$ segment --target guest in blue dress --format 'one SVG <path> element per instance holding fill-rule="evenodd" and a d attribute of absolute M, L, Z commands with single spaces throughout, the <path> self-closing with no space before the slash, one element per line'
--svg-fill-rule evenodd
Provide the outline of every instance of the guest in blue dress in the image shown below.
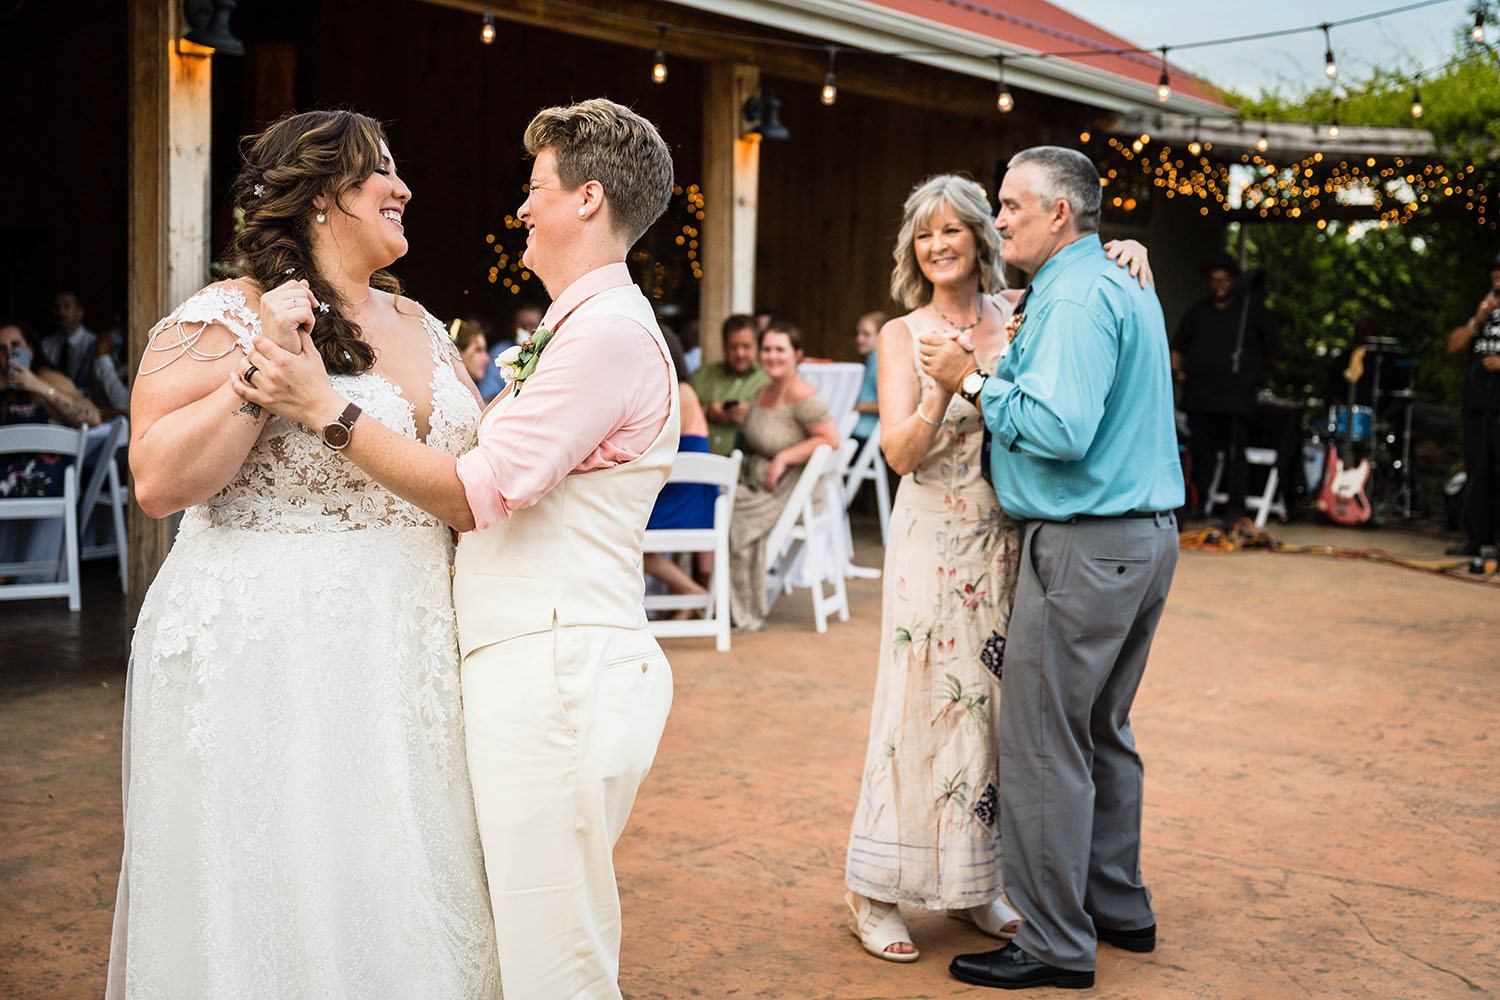
<path fill-rule="evenodd" d="M 718 488 L 707 484 L 669 482 L 660 491 L 648 521 L 647 530 L 674 529 L 705 529 L 713 526 L 713 507 L 718 494 Z M 663 335 L 673 362 L 678 385 L 681 426 L 678 451 L 708 454 L 709 450 L 708 426 L 703 408 L 690 382 L 681 341 L 673 332 L 664 331 Z M 659 580 L 674 594 L 706 595 L 707 590 L 665 553 L 647 553 L 644 557 L 644 572 Z M 712 553 L 700 553 L 696 556 L 695 568 L 701 579 L 708 579 L 713 569 Z"/>

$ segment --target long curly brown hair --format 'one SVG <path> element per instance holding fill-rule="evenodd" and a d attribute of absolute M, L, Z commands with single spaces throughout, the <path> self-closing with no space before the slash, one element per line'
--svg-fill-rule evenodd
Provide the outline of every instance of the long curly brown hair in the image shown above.
<path fill-rule="evenodd" d="M 311 229 L 316 212 L 314 198 L 324 196 L 331 210 L 348 212 L 343 198 L 363 183 L 382 163 L 381 143 L 387 138 L 380 122 L 348 110 L 319 110 L 286 115 L 259 133 L 244 137 L 240 143 L 242 166 L 229 191 L 233 206 L 243 214 L 243 225 L 229 246 L 229 255 L 262 290 L 269 290 L 291 279 L 306 279 L 318 301 L 328 307 L 328 312 L 317 316 L 312 338 L 330 374 L 352 374 L 369 370 L 376 360 L 373 348 L 362 339 L 360 327 L 348 316 L 349 305 L 319 270 L 312 251 Z M 372 286 L 399 295 L 403 288 L 394 275 L 382 270 L 371 276 Z"/>

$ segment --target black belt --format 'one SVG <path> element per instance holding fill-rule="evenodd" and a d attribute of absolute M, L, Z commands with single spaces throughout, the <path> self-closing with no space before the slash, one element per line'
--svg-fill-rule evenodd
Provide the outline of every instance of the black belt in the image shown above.
<path fill-rule="evenodd" d="M 1158 520 L 1165 518 L 1173 518 L 1173 511 L 1156 511 L 1132 510 L 1116 515 L 1103 515 L 1079 514 L 1063 520 L 1051 522 L 1058 523 L 1076 524 L 1087 521 L 1109 521 L 1125 519 Z"/>

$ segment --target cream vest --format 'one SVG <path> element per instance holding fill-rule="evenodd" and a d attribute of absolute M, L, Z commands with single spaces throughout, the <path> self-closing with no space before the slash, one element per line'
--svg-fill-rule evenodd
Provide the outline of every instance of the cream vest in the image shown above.
<path fill-rule="evenodd" d="M 640 457 L 617 466 L 568 475 L 533 506 L 518 511 L 481 532 L 463 533 L 457 549 L 453 584 L 461 654 L 514 637 L 563 626 L 645 627 L 642 536 L 658 493 L 667 480 L 678 448 L 680 422 L 677 391 L 665 345 L 648 301 L 633 284 L 605 290 L 582 302 L 563 322 L 593 313 L 612 313 L 625 316 L 649 330 L 667 364 L 670 412 L 659 434 Z M 504 412 L 511 396 L 497 402 L 481 420 L 481 431 Z"/>

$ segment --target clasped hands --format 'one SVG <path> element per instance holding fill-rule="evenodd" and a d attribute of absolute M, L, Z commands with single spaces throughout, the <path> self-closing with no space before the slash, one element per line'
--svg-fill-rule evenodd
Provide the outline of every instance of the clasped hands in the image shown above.
<path fill-rule="evenodd" d="M 950 332 L 929 333 L 920 336 L 918 350 L 922 371 L 934 380 L 939 387 L 950 394 L 957 392 L 964 378 L 979 367 L 974 357 L 974 346 L 971 338 L 965 333 L 954 334 Z"/>
<path fill-rule="evenodd" d="M 260 305 L 261 334 L 254 339 L 244 367 L 229 377 L 230 388 L 241 398 L 285 418 L 310 427 L 320 427 L 334 420 L 347 404 L 335 391 L 311 335 L 318 304 L 306 281 L 288 281 L 263 294 Z"/>

